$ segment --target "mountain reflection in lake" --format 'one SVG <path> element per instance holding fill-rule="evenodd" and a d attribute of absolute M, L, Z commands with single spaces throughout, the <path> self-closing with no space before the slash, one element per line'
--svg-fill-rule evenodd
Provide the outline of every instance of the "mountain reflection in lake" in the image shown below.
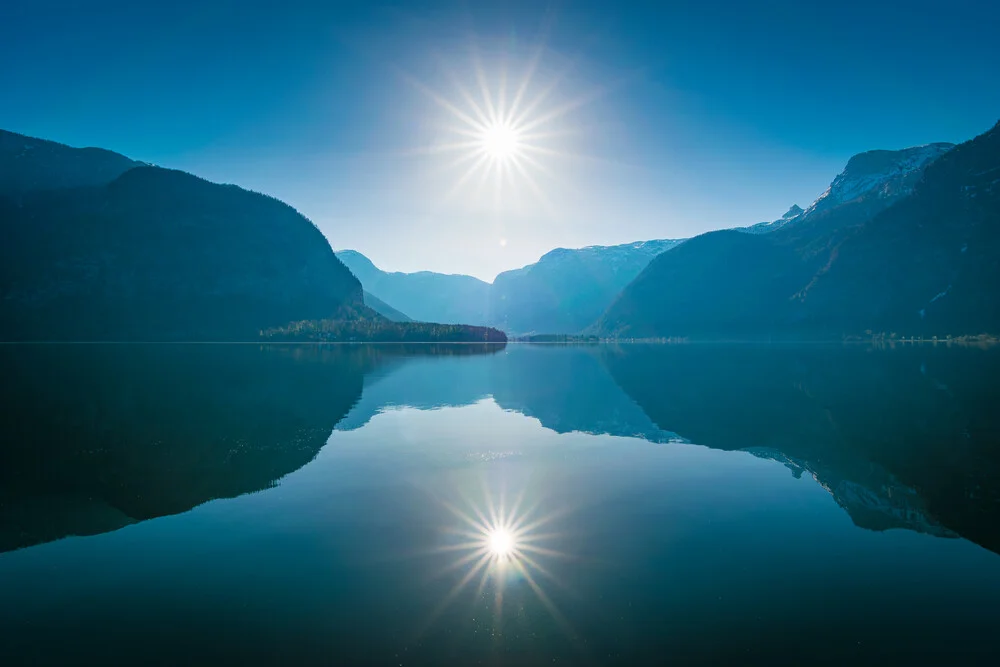
<path fill-rule="evenodd" d="M 975 349 L 727 346 L 391 346 L 60 345 L 0 347 L 5 372 L 0 479 L 0 641 L 4 664 L 554 664 L 994 664 L 993 635 L 1000 624 L 1000 426 L 995 412 L 1000 353 Z"/>

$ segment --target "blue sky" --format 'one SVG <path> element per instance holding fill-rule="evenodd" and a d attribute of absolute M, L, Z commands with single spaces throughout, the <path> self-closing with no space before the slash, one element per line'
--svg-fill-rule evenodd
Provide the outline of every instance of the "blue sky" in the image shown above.
<path fill-rule="evenodd" d="M 324 231 L 335 248 L 357 248 L 385 269 L 470 273 L 490 280 L 497 272 L 533 261 L 551 248 L 689 236 L 707 230 L 774 219 L 795 202 L 804 206 L 821 193 L 851 155 L 865 150 L 964 140 L 989 128 L 1000 116 L 1000 42 L 993 33 L 1000 22 L 1000 8 L 994 2 L 709 2 L 326 2 L 63 2 L 7 0 L 0 9 L 0 127 L 75 145 L 99 145 L 147 161 L 273 194 L 298 208 Z M 462 149 L 444 150 L 467 125 L 442 102 L 473 115 L 461 90 L 485 109 L 477 68 L 496 104 L 504 70 L 509 103 L 533 61 L 536 65 L 521 108 L 548 90 L 526 121 L 541 120 L 539 145 L 525 174 L 509 169 L 501 188 L 468 170 Z"/>

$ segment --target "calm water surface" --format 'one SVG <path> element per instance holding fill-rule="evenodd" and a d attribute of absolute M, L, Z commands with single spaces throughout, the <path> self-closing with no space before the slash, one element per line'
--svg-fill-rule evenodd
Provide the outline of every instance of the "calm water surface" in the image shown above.
<path fill-rule="evenodd" d="M 0 664 L 648 665 L 729 664 L 995 665 L 1000 618 L 1000 352 L 973 349 L 709 346 L 219 346 L 86 346 L 0 347 L 5 376 L 0 456 Z"/>

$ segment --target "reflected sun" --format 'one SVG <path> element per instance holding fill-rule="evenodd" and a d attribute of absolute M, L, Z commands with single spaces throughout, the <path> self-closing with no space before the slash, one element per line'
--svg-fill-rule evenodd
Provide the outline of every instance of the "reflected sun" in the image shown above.
<path fill-rule="evenodd" d="M 492 613 L 484 619 L 500 634 L 503 630 L 504 594 L 508 585 L 515 586 L 518 596 L 513 603 L 519 607 L 523 604 L 523 593 L 530 592 L 570 638 L 576 635 L 545 589 L 545 582 L 565 587 L 548 568 L 546 561 L 572 557 L 543 544 L 559 537 L 559 533 L 542 532 L 542 528 L 564 514 L 565 510 L 538 514 L 541 504 L 524 509 L 525 491 L 521 491 L 509 506 L 505 501 L 505 494 L 501 491 L 496 503 L 484 483 L 482 503 L 476 503 L 464 496 L 460 505 L 456 506 L 442 500 L 442 504 L 459 522 L 445 532 L 452 537 L 448 542 L 429 553 L 452 554 L 437 576 L 450 577 L 457 571 L 463 573 L 433 609 L 424 616 L 418 636 L 430 628 L 463 592 L 471 592 L 476 606 L 486 601 L 488 592 L 492 598 Z"/>

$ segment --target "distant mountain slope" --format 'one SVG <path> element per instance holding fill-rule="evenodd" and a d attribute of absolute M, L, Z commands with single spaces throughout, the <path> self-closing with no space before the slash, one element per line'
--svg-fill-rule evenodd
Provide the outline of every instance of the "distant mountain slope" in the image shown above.
<path fill-rule="evenodd" d="M 73 148 L 54 142 L 0 130 L 0 196 L 13 196 L 40 190 L 102 185 L 110 182 L 128 170 L 143 164 L 116 153 L 98 148 Z"/>
<path fill-rule="evenodd" d="M 577 249 L 560 248 L 549 252 L 533 264 L 499 274 L 492 285 L 468 276 L 424 272 L 414 273 L 391 273 L 380 270 L 365 256 L 352 249 L 336 253 L 360 280 L 366 291 L 392 308 L 400 310 L 418 321 L 484 324 L 515 334 L 546 333 L 570 334 L 579 332 L 598 318 L 617 295 L 655 256 L 679 244 L 680 240 L 656 240 L 612 246 L 594 246 Z"/>
<path fill-rule="evenodd" d="M 95 155 L 94 177 L 111 162 L 124 167 L 126 158 L 104 151 L 77 149 L 41 141 L 37 144 L 53 158 L 31 163 L 37 168 L 21 190 L 0 197 L 0 224 L 4 237 L 0 257 L 0 340 L 254 340 L 262 330 L 297 320 L 331 318 L 346 306 L 361 305 L 362 287 L 346 267 L 336 259 L 324 235 L 304 217 L 281 201 L 230 185 L 217 185 L 183 172 L 145 166 L 129 169 L 107 184 L 64 188 L 71 180 L 66 165 L 86 165 Z M 7 140 L 0 164 L 14 163 L 8 150 L 22 150 Z"/>
<path fill-rule="evenodd" d="M 638 275 L 654 257 L 674 247 L 682 241 L 669 239 L 639 242 L 614 246 L 593 246 L 577 249 L 558 248 L 547 253 L 535 263 L 520 269 L 499 274 L 494 281 L 490 296 L 490 318 L 493 325 L 515 334 L 550 333 L 578 333 L 596 320 L 624 287 Z"/>
<path fill-rule="evenodd" d="M 428 272 L 407 273 L 382 271 L 361 253 L 351 250 L 343 250 L 336 253 L 337 257 L 350 269 L 367 291 L 392 308 L 405 313 L 414 320 L 426 322 L 486 325 L 488 302 L 490 287 L 488 283 L 467 275 L 453 275 Z"/>
<path fill-rule="evenodd" d="M 369 306 L 374 311 L 392 321 L 397 322 L 411 322 L 413 320 L 403 313 L 390 306 L 367 291 L 364 291 L 363 296 L 365 305 Z"/>
<path fill-rule="evenodd" d="M 951 144 L 935 144 L 898 151 L 872 151 L 854 157 L 817 202 L 772 233 L 750 234 L 738 229 L 714 232 L 691 239 L 672 252 L 659 256 L 627 287 L 600 320 L 596 328 L 602 334 L 635 337 L 686 336 L 724 337 L 774 335 L 836 336 L 859 333 L 871 327 L 893 325 L 893 330 L 901 330 L 914 322 L 854 315 L 876 311 L 875 294 L 860 288 L 846 292 L 847 277 L 837 287 L 826 274 L 837 266 L 846 240 L 858 236 L 848 247 L 860 242 L 884 220 L 899 213 L 891 213 L 919 195 L 937 178 L 937 170 L 927 168 L 954 152 Z M 868 261 L 890 266 L 886 261 L 900 256 L 900 249 L 882 248 L 882 257 L 868 256 Z M 820 281 L 830 286 L 822 299 L 809 294 Z M 935 224 L 946 226 L 957 223 L 943 216 Z M 917 243 L 929 243 L 922 251 L 934 251 L 930 237 Z M 923 238 L 924 232 L 914 228 L 912 238 Z M 906 333 L 923 333 L 911 327 Z M 992 289 L 985 282 L 979 289 Z"/>

